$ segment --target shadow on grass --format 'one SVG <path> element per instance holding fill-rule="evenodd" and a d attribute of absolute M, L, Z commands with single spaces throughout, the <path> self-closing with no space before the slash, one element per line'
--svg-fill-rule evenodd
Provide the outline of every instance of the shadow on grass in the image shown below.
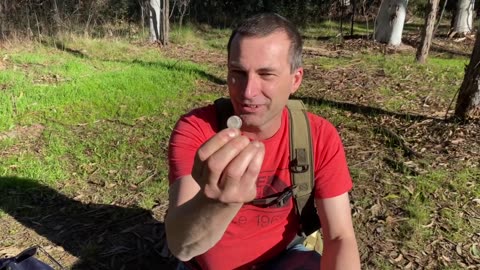
<path fill-rule="evenodd" d="M 362 114 L 366 116 L 385 115 L 392 116 L 402 119 L 416 121 L 421 121 L 430 119 L 436 122 L 450 122 L 455 120 L 450 118 L 446 120 L 438 118 L 432 117 L 416 114 L 400 113 L 388 111 L 380 108 L 373 107 L 357 104 L 330 100 L 319 98 L 305 97 L 299 96 L 294 98 L 300 99 L 306 104 L 314 105 L 316 106 L 321 105 L 325 105 L 330 107 L 352 112 Z"/>
<path fill-rule="evenodd" d="M 146 67 L 162 68 L 164 69 L 182 72 L 192 73 L 196 74 L 202 78 L 219 85 L 224 85 L 227 83 L 225 79 L 220 78 L 214 75 L 208 73 L 200 69 L 194 67 L 188 66 L 183 65 L 180 60 L 172 64 L 161 62 L 149 62 L 138 60 L 129 61 L 115 60 L 106 60 L 104 61 L 119 62 L 126 64 L 137 64 Z"/>
<path fill-rule="evenodd" d="M 470 57 L 471 53 L 457 50 L 454 50 L 446 48 L 433 44 L 432 44 L 430 48 L 430 51 L 439 53 L 443 53 L 447 54 L 451 56 L 463 56 Z M 419 46 L 420 41 L 416 39 L 403 37 L 402 40 L 403 43 L 411 46 L 415 48 Z"/>
<path fill-rule="evenodd" d="M 23 225 L 33 230 L 40 235 L 45 237 L 71 254 L 79 258 L 79 261 L 70 269 L 175 269 L 175 261 L 167 255 L 164 228 L 164 224 L 155 220 L 150 211 L 140 208 L 128 208 L 111 205 L 93 204 L 85 204 L 70 198 L 49 187 L 39 184 L 36 180 L 13 177 L 0 177 L 0 208 Z"/>
<path fill-rule="evenodd" d="M 172 64 L 163 63 L 162 61 L 156 62 L 147 62 L 139 60 L 127 61 L 123 60 L 107 59 L 97 59 L 101 61 L 112 62 L 116 62 L 124 64 L 137 64 L 145 67 L 149 67 L 160 68 L 182 72 L 190 72 L 195 74 L 216 84 L 222 85 L 226 85 L 226 80 L 218 77 L 214 75 L 208 73 L 200 69 L 193 67 L 183 65 L 180 60 Z M 43 45 L 55 48 L 59 50 L 64 51 L 71 54 L 76 57 L 83 58 L 89 58 L 87 55 L 78 50 L 68 48 L 65 44 L 60 41 L 50 42 L 44 41 L 40 41 Z"/>
<path fill-rule="evenodd" d="M 69 48 L 62 42 L 58 40 L 49 42 L 45 40 L 41 40 L 41 44 L 42 44 L 45 46 L 52 47 L 62 51 L 64 51 L 71 54 L 76 57 L 85 58 L 89 58 L 88 55 L 84 54 L 82 51 L 74 49 Z"/>

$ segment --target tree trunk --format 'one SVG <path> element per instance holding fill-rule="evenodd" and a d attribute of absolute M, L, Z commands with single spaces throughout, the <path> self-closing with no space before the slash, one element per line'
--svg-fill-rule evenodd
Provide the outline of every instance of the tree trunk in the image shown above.
<path fill-rule="evenodd" d="M 429 13 L 426 18 L 424 27 L 422 32 L 422 36 L 421 40 L 420 45 L 417 50 L 416 56 L 416 60 L 420 63 L 425 63 L 427 58 L 430 46 L 432 41 L 433 33 L 435 25 L 436 15 L 439 4 L 439 0 L 429 0 Z"/>
<path fill-rule="evenodd" d="M 466 69 L 463 82 L 460 88 L 455 110 L 455 116 L 461 119 L 465 119 L 473 115 L 480 115 L 480 87 L 479 83 L 480 77 L 480 29 L 478 30 L 476 39 L 473 51 L 471 57 L 470 62 Z"/>
<path fill-rule="evenodd" d="M 161 43 L 165 46 L 168 45 L 169 41 L 169 0 L 161 0 L 163 1 L 162 10 L 162 35 Z"/>
<path fill-rule="evenodd" d="M 144 2 L 141 0 L 137 0 L 139 5 L 140 5 L 140 23 L 142 30 L 142 34 L 145 34 L 144 29 L 145 31 L 145 9 Z"/>
<path fill-rule="evenodd" d="M 473 20 L 474 4 L 474 0 L 457 0 L 457 6 L 456 13 L 454 21 L 453 30 L 454 33 L 461 34 L 465 35 L 464 34 L 472 32 L 473 30 L 472 24 Z"/>
<path fill-rule="evenodd" d="M 2 2 L 0 2 L 0 40 L 5 39 L 5 34 L 6 36 L 5 30 L 6 32 L 5 17 L 5 10 L 6 8 Z"/>
<path fill-rule="evenodd" d="M 448 0 L 445 0 L 441 11 L 440 14 L 440 15 L 434 30 L 434 34 L 433 34 L 434 36 L 437 31 L 443 17 L 445 10 Z"/>
<path fill-rule="evenodd" d="M 401 44 L 401 40 L 405 19 L 408 0 L 384 0 L 381 5 L 376 19 L 375 26 L 375 30 L 374 39 L 379 42 L 388 44 L 393 46 L 397 46 Z"/>
<path fill-rule="evenodd" d="M 179 28 L 182 28 L 183 24 L 184 12 L 182 12 L 180 13 L 179 22 Z"/>
<path fill-rule="evenodd" d="M 61 31 L 61 19 L 60 14 L 57 3 L 57 0 L 52 0 L 53 16 L 54 25 L 55 25 L 54 33 L 57 34 Z"/>
<path fill-rule="evenodd" d="M 149 13 L 150 33 L 150 41 L 153 42 L 160 40 L 160 0 L 150 0 L 149 7 Z"/>
<path fill-rule="evenodd" d="M 358 0 L 352 0 L 352 8 L 351 25 L 350 34 L 353 38 L 354 30 L 354 24 L 356 9 L 356 1 Z"/>

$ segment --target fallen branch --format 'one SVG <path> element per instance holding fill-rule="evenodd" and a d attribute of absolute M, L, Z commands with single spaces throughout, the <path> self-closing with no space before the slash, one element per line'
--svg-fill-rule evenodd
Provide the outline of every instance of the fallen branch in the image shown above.
<path fill-rule="evenodd" d="M 421 157 L 421 155 L 408 146 L 407 142 L 399 135 L 387 128 L 383 127 L 375 127 L 374 130 L 377 133 L 383 135 L 389 139 L 392 143 L 400 147 L 404 151 L 405 155 L 406 156 L 410 156 Z"/>

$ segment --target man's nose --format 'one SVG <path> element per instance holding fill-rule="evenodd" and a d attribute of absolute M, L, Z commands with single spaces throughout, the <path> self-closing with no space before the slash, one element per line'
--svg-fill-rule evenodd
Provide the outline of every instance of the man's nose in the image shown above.
<path fill-rule="evenodd" d="M 260 82 L 259 78 L 254 75 L 249 75 L 247 79 L 244 91 L 244 98 L 248 99 L 252 98 L 256 96 L 260 93 Z"/>

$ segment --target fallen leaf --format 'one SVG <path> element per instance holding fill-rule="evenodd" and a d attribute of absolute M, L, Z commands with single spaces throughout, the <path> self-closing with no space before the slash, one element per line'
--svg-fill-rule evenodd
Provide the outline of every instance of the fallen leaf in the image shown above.
<path fill-rule="evenodd" d="M 412 196 L 414 193 L 414 189 L 415 191 L 414 187 L 410 186 L 403 185 L 403 186 Z"/>
<path fill-rule="evenodd" d="M 462 244 L 460 243 L 458 243 L 456 247 L 456 251 L 458 255 L 462 256 Z"/>
<path fill-rule="evenodd" d="M 480 249 L 477 244 L 473 244 L 470 248 L 470 253 L 474 258 L 479 259 L 480 259 Z"/>
<path fill-rule="evenodd" d="M 395 218 L 394 218 L 391 216 L 387 216 L 386 219 L 386 223 L 390 225 L 394 224 L 395 222 Z"/>
<path fill-rule="evenodd" d="M 453 144 L 458 144 L 465 141 L 465 139 L 461 138 L 457 138 L 459 139 L 451 140 L 452 145 Z"/>
<path fill-rule="evenodd" d="M 380 214 L 381 209 L 381 205 L 378 203 L 376 204 L 374 204 L 370 209 L 371 212 L 373 216 L 378 216 L 379 212 Z"/>
<path fill-rule="evenodd" d="M 401 254 L 399 254 L 397 258 L 393 259 L 394 261 L 394 262 L 398 263 L 399 262 L 403 259 L 403 255 Z"/>

